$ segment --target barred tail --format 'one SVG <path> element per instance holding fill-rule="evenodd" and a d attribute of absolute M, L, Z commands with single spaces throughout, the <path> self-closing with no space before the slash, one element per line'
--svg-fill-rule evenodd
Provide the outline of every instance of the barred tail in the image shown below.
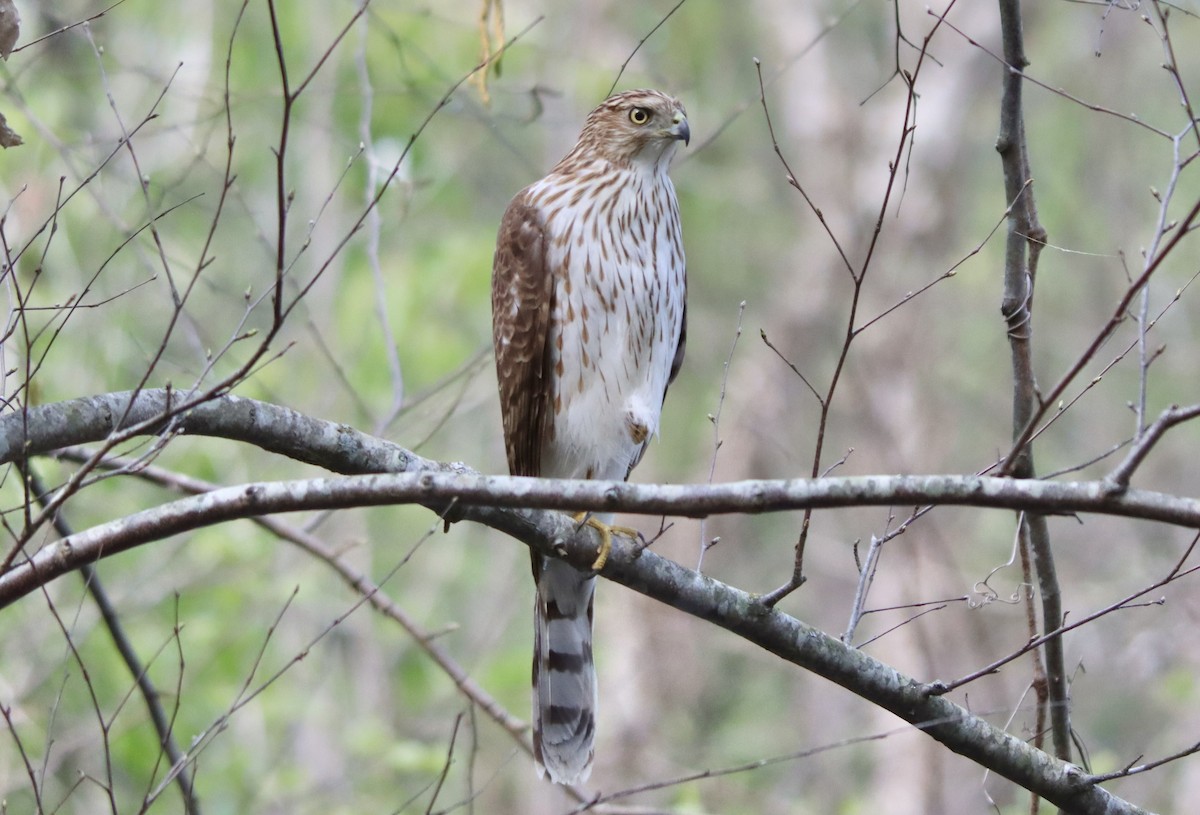
<path fill-rule="evenodd" d="M 593 759 L 597 692 L 592 650 L 592 625 L 595 578 L 591 573 L 580 571 L 560 560 L 543 558 L 535 570 L 537 585 L 535 608 L 535 642 L 532 677 L 533 691 L 533 747 L 539 778 L 547 772 L 552 781 L 562 784 L 581 783 L 589 778 Z"/>

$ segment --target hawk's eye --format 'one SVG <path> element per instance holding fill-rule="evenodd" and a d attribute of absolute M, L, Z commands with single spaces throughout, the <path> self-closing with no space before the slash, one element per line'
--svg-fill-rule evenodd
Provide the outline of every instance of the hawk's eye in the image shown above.
<path fill-rule="evenodd" d="M 650 120 L 651 114 L 649 109 L 642 107 L 635 107 L 630 111 L 629 116 L 630 121 L 637 125 L 644 125 Z"/>

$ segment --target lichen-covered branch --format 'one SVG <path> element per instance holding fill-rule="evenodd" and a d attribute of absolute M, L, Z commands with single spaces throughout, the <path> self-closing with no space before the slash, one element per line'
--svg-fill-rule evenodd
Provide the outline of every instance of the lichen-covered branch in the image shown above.
<path fill-rule="evenodd" d="M 457 520 L 471 520 L 493 527 L 541 550 L 555 552 L 584 568 L 592 562 L 598 541 L 590 528 L 579 531 L 569 515 L 529 507 L 612 510 L 697 516 L 725 512 L 754 512 L 871 504 L 957 504 L 1014 509 L 1114 514 L 1200 527 L 1200 501 L 1138 490 L 1114 490 L 1104 482 L 1073 483 L 947 475 L 803 479 L 708 485 L 655 485 L 482 476 L 461 465 L 443 464 L 418 457 L 397 445 L 266 403 L 226 395 L 174 419 L 173 432 L 234 438 L 351 476 L 226 487 L 102 524 L 47 545 L 0 576 L 0 606 L 9 604 L 48 581 L 85 563 L 167 536 L 229 520 L 289 511 L 417 502 Z M 790 616 L 765 606 L 753 595 L 686 568 L 624 539 L 617 539 L 603 576 L 731 631 L 790 662 L 830 680 L 905 719 L 951 749 L 1074 813 L 1138 813 L 1143 811 L 1107 792 L 1086 774 L 974 715 L 944 696 L 938 683 L 924 684 Z M 0 419 L 0 463 L 45 453 L 70 444 L 101 440 L 115 429 L 112 416 L 127 415 L 127 422 L 144 422 L 169 406 L 170 393 L 154 391 L 141 393 L 131 406 L 129 394 L 112 394 L 41 407 Z"/>

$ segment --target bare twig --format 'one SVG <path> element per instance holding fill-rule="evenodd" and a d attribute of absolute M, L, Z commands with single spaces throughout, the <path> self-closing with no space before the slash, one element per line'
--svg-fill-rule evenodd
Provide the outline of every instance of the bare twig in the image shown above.
<path fill-rule="evenodd" d="M 108 13 L 125 2 L 125 0 L 117 0 L 115 2 L 98 12 L 84 19 L 65 25 L 38 38 L 13 49 L 12 54 L 16 54 L 23 50 L 62 34 L 71 29 L 88 24 L 103 17 Z"/>
<path fill-rule="evenodd" d="M 950 682 L 935 682 L 928 686 L 929 692 L 943 694 L 995 672 L 1000 668 L 1054 639 L 1059 639 L 1065 634 L 1119 610 L 1138 607 L 1134 601 L 1181 578 L 1200 571 L 1200 566 L 1184 567 L 1200 541 L 1200 534 L 1193 538 L 1183 554 L 1165 576 L 1152 584 L 1136 591 L 1113 603 L 1052 631 L 1047 632 L 1031 640 L 1019 649 L 963 677 Z"/>
<path fill-rule="evenodd" d="M 760 337 L 762 341 L 769 349 L 773 351 L 780 360 L 784 362 L 803 383 L 815 397 L 820 405 L 824 406 L 824 399 L 822 396 L 793 362 L 786 358 L 780 350 L 772 343 L 763 329 L 760 329 Z"/>
<path fill-rule="evenodd" d="M 865 248 L 862 262 L 857 267 L 852 263 L 818 207 L 813 202 L 791 169 L 780 148 L 769 115 L 760 61 L 755 60 L 762 106 L 774 150 L 785 170 L 788 183 L 800 193 L 825 230 L 849 274 L 852 282 L 852 290 L 845 320 L 845 333 L 835 366 L 823 396 L 818 397 L 821 405 L 812 460 L 811 475 L 815 478 L 821 473 L 824 447 L 834 397 L 849 357 L 850 348 L 856 336 L 856 326 L 863 288 L 892 199 L 901 162 L 909 148 L 915 127 L 917 97 L 916 84 L 933 38 L 956 2 L 950 0 L 923 39 L 913 70 L 902 72 L 907 88 L 906 104 L 893 159 L 889 163 L 885 189 L 881 199 L 873 230 Z M 804 510 L 794 549 L 793 568 L 786 582 L 763 596 L 763 602 L 770 608 L 806 582 L 803 571 L 804 554 L 811 526 L 812 510 Z"/>
<path fill-rule="evenodd" d="M 327 565 L 353 590 L 368 600 L 373 609 L 399 625 L 461 691 L 466 698 L 509 734 L 524 751 L 531 755 L 532 751 L 524 737 L 529 729 L 527 724 L 511 714 L 470 676 L 469 672 L 456 661 L 450 652 L 436 643 L 434 634 L 425 629 L 375 582 L 366 574 L 316 536 L 274 517 L 255 516 L 253 522 L 285 541 L 295 545 Z M 184 494 L 201 495 L 220 489 L 219 485 L 157 467 L 110 456 L 101 460 L 100 467 L 133 472 L 137 477 Z M 92 451 L 69 447 L 58 455 L 72 461 L 90 460 Z"/>
<path fill-rule="evenodd" d="M 445 760 L 433 788 L 429 803 L 425 811 L 425 815 L 431 815 L 433 809 L 453 762 L 454 751 L 460 725 L 464 716 L 460 713 L 454 718 L 451 733 L 447 747 Z"/>
<path fill-rule="evenodd" d="M 1144 129 L 1156 135 L 1170 139 L 1170 134 L 1146 122 L 1134 115 L 1126 114 L 1089 102 L 1062 89 L 1053 87 L 1031 76 L 1025 75 L 1023 80 L 1030 84 L 1061 97 L 1088 110 L 1117 118 Z M 968 35 L 952 23 L 946 22 L 946 26 L 960 36 L 968 43 L 994 59 L 1008 70 L 1014 70 L 1014 65 L 1007 57 L 998 55 Z M 927 12 L 933 16 L 934 11 Z M 1015 66 L 1018 70 L 1023 66 Z"/>
<path fill-rule="evenodd" d="M 713 447 L 707 481 L 710 485 L 713 481 L 718 455 L 723 443 L 720 434 L 720 422 L 726 395 L 730 368 L 737 345 L 742 333 L 742 320 L 747 302 L 743 300 L 739 305 L 734 337 L 730 345 L 729 353 L 723 365 L 723 372 L 717 406 L 714 413 L 707 415 L 713 427 Z M 707 536 L 707 519 L 702 519 L 700 525 L 700 548 L 696 566 L 696 571 L 702 571 L 704 555 L 712 545 Z"/>
<path fill-rule="evenodd" d="M 672 17 L 687 0 L 679 0 L 639 41 L 622 64 L 615 78 L 606 95 L 607 96 L 611 95 L 629 63 L 641 48 L 654 34 L 660 28 Z"/>
<path fill-rule="evenodd" d="M 962 265 L 972 258 L 979 254 L 1011 214 L 1011 203 L 997 222 L 983 239 L 939 276 L 914 291 L 909 292 L 901 299 L 877 315 L 865 321 L 855 329 L 855 334 L 859 334 L 874 324 L 917 297 L 923 294 L 945 280 L 955 276 Z M 1032 178 L 1027 183 L 1032 184 Z"/>
<path fill-rule="evenodd" d="M 387 415 L 394 413 L 404 403 L 404 379 L 396 339 L 388 314 L 386 288 L 379 251 L 382 222 L 379 206 L 371 206 L 379 184 L 381 165 L 374 141 L 371 125 L 373 113 L 374 93 L 367 61 L 368 25 L 364 16 L 359 27 L 359 44 L 355 58 L 361 102 L 359 121 L 359 135 L 366 158 L 367 181 L 364 188 L 365 204 L 369 212 L 366 224 L 366 254 L 375 287 L 375 309 L 381 335 L 381 340 L 392 384 L 392 406 Z M 382 429 L 377 425 L 376 433 Z"/>
<path fill-rule="evenodd" d="M 182 753 L 174 737 L 173 728 L 174 715 L 168 716 L 161 703 L 161 696 L 148 674 L 148 667 L 141 662 L 95 567 L 91 563 L 81 566 L 80 571 L 85 587 L 95 603 L 117 651 L 134 680 L 166 756 L 173 763 L 181 760 Z M 200 803 L 194 788 L 190 771 L 185 770 L 177 775 L 177 783 L 188 815 L 201 815 Z M 69 538 L 74 532 L 61 510 L 54 515 L 53 524 L 56 532 L 63 538 Z M 46 491 L 36 472 L 29 468 L 27 475 L 33 492 L 41 502 L 45 500 Z"/>
<path fill-rule="evenodd" d="M 1200 742 L 1197 742 L 1172 754 L 1153 761 L 1126 767 L 1120 770 L 1107 773 L 1094 775 L 1089 778 L 1089 782 L 1096 783 L 1101 783 L 1111 780 L 1141 774 L 1178 760 L 1200 753 Z"/>
<path fill-rule="evenodd" d="M 861 564 L 854 598 L 852 602 L 850 618 L 845 631 L 842 636 L 842 642 L 848 645 L 853 644 L 853 637 L 863 613 L 867 595 L 875 577 L 877 563 L 882 546 L 880 538 L 873 534 L 866 558 Z"/>
<path fill-rule="evenodd" d="M 1183 408 L 1173 406 L 1164 411 L 1159 417 L 1135 442 L 1123 461 L 1105 480 L 1115 492 L 1126 489 L 1134 472 L 1167 430 L 1179 424 L 1200 417 L 1200 404 Z"/>
<path fill-rule="evenodd" d="M 1032 356 L 1032 319 L 1034 288 L 1040 252 L 1047 236 L 1039 221 L 1030 180 L 1032 179 L 1023 116 L 1022 81 L 1028 61 L 1024 53 L 1023 26 L 1019 0 L 1000 0 L 1002 39 L 1006 66 L 1000 108 L 1000 129 L 996 146 L 1002 162 L 1005 189 L 1010 211 L 1005 257 L 1002 313 L 1007 324 L 1012 372 L 1013 404 L 1013 437 L 1020 438 L 1040 406 Z M 1045 515 L 1029 512 L 1021 515 L 1022 539 L 1028 541 L 1039 589 L 1043 630 L 1058 630 L 1063 622 L 1061 595 Z M 1061 637 L 1045 642 L 1044 664 L 1048 693 L 1044 700 L 1049 712 L 1056 756 L 1067 761 L 1071 756 L 1069 700 Z M 1017 457 L 1004 463 L 1007 472 L 1019 478 L 1034 478 L 1036 473 L 1031 445 L 1014 446 Z"/>
<path fill-rule="evenodd" d="M 10 707 L 0 704 L 0 714 L 4 719 L 6 727 L 20 756 L 22 765 L 29 779 L 31 795 L 38 808 L 39 815 L 43 812 L 42 787 L 39 781 L 39 772 L 34 768 L 22 739 L 13 720 L 12 711 Z"/>

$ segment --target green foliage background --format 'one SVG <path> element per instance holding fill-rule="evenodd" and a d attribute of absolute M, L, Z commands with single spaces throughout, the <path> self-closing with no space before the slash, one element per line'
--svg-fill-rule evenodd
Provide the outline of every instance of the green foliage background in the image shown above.
<path fill-rule="evenodd" d="M 321 62 L 293 111 L 284 160 L 290 294 L 319 275 L 263 366 L 235 391 L 380 434 L 427 455 L 499 473 L 504 461 L 490 356 L 489 271 L 495 228 L 509 197 L 557 161 L 638 45 L 674 3 L 504 2 L 508 36 L 531 25 L 487 79 L 440 98 L 480 60 L 479 1 L 377 2 L 335 47 L 352 2 L 278 2 L 279 33 L 293 88 Z M 7 408 L 135 387 L 157 355 L 148 386 L 210 384 L 243 362 L 254 340 L 230 341 L 268 323 L 278 229 L 276 162 L 284 108 L 267 4 L 125 2 L 103 16 L 15 52 L 4 67 L 0 107 L 27 143 L 0 156 L 3 237 L 31 309 L 3 349 Z M 819 388 L 831 376 L 846 329 L 850 279 L 826 231 L 787 180 L 765 127 L 754 60 L 759 57 L 780 149 L 855 265 L 865 260 L 907 101 L 895 60 L 911 70 L 915 48 L 894 42 L 897 19 L 913 44 L 933 25 L 923 3 L 716 3 L 690 0 L 637 50 L 617 87 L 659 86 L 687 104 L 695 140 L 672 171 L 682 204 L 690 278 L 688 361 L 667 402 L 664 434 L 634 477 L 650 482 L 808 475 L 819 407 L 806 386 L 759 338 L 760 331 Z M 562 812 L 573 806 L 563 793 L 535 781 L 528 758 L 467 701 L 397 625 L 358 602 L 328 567 L 245 521 L 159 543 L 99 564 L 131 637 L 176 718 L 179 741 L 210 733 L 195 769 L 205 813 Z M 1011 434 L 1008 347 L 1000 314 L 1004 197 L 994 146 L 1001 74 L 995 6 L 960 3 L 934 41 L 918 85 L 917 125 L 862 293 L 860 325 L 963 261 L 956 274 L 879 321 L 855 340 L 834 406 L 822 469 L 845 457 L 838 473 L 978 472 L 1005 452 Z M 604 791 L 831 745 L 819 754 L 634 796 L 651 811 L 800 813 L 947 812 L 1026 811 L 1019 793 L 854 697 L 616 586 L 602 585 L 596 615 L 602 694 L 596 788 Z M 1043 386 L 1053 383 L 1107 319 L 1150 238 L 1172 165 L 1171 141 L 1112 113 L 1097 113 L 1050 88 L 1178 134 L 1185 122 L 1153 28 L 1117 4 L 1025 3 L 1030 73 L 1046 86 L 1025 91 L 1035 195 L 1051 240 L 1039 273 L 1034 333 Z M 0 699 L 13 723 L 0 737 L 0 796 L 8 813 L 38 811 L 20 749 L 36 772 L 44 812 L 136 812 L 165 773 L 151 726 L 79 580 L 71 577 L 5 611 L 0 636 Z M 310 530 L 374 579 L 512 713 L 527 717 L 531 587 L 524 548 L 483 529 L 441 526 L 421 509 L 389 508 L 285 519 Z M 1019 567 L 985 577 L 1009 558 L 1013 525 L 1009 514 L 940 508 L 887 546 L 871 602 L 875 608 L 950 598 L 941 609 L 864 647 L 903 670 L 926 679 L 961 676 L 1025 641 Z M 1164 591 L 1168 604 L 1116 615 L 1071 636 L 1076 729 L 1100 772 L 1191 744 L 1198 724 L 1196 593 L 1186 581 Z M 1189 536 L 1161 527 L 1066 517 L 1052 522 L 1068 610 L 1082 615 L 1162 576 Z M 735 585 L 765 592 L 786 579 L 799 516 L 780 515 L 675 523 L 655 548 L 688 564 L 714 536 L 704 570 Z M 854 592 L 856 547 L 908 515 L 904 508 L 818 513 L 809 547 L 808 582 L 784 607 L 829 631 L 842 631 Z M 1041 471 L 1089 463 L 1131 434 L 1139 370 L 1132 354 L 1104 374 L 1038 442 Z M 1151 334 L 1166 350 L 1151 370 L 1149 410 L 1198 401 L 1193 250 L 1177 254 L 1152 287 L 1152 314 L 1185 289 Z M 154 462 L 223 485 L 316 473 L 231 442 L 179 437 Z M 77 530 L 169 500 L 174 494 L 124 477 L 89 485 L 63 511 Z M 970 707 L 1029 736 L 1028 664 L 970 686 Z M 1116 785 L 1115 792 L 1162 811 L 1181 811 L 1200 791 L 1194 759 Z M 1180 428 L 1139 479 L 1139 486 L 1197 495 L 1196 428 Z M 100 12 L 104 3 L 23 4 L 23 42 Z M 1184 83 L 1200 88 L 1200 21 L 1187 1 L 1170 18 Z M 370 221 L 360 230 L 373 160 L 386 174 L 433 111 Z M 869 615 L 857 641 L 883 634 L 915 613 L 912 608 Z M 20 527 L 21 477 L 10 471 L 0 488 L 8 525 Z M 182 287 L 210 255 L 175 326 L 168 275 Z M 430 800 L 460 713 L 453 765 L 436 802 Z M 1175 191 L 1182 211 L 1200 194 L 1192 166 Z M 182 812 L 178 792 L 168 787 L 146 811 Z M 1100 356 L 1106 364 L 1135 338 L 1130 323 Z M 36 462 L 48 484 L 68 477 L 67 463 Z M 1109 456 L 1067 477 L 1099 477 L 1116 463 Z M 222 721 L 232 706 L 280 670 L 280 677 Z M 233 180 L 214 230 L 228 159 Z"/>

